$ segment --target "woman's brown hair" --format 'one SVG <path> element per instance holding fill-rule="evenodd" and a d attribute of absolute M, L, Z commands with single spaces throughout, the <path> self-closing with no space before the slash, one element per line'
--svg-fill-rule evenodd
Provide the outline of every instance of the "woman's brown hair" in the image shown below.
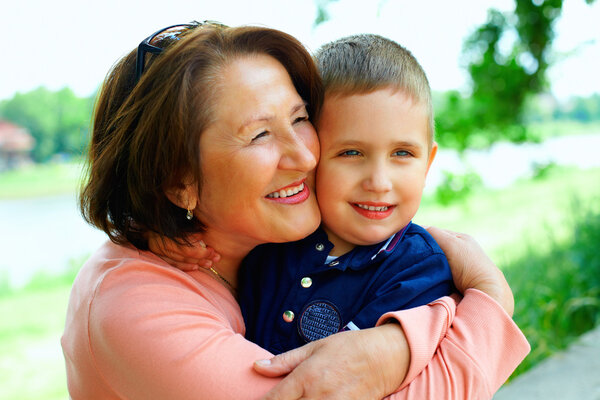
<path fill-rule="evenodd" d="M 318 116 L 323 98 L 322 84 L 311 56 L 298 40 L 278 30 L 260 27 L 235 27 L 201 26 L 183 35 L 181 39 L 157 56 L 151 56 L 139 82 L 135 85 L 136 50 L 119 61 L 108 74 L 97 100 L 88 159 L 87 179 L 80 193 L 80 207 L 85 220 L 106 232 L 112 241 L 119 243 L 129 242 L 141 249 L 147 249 L 146 233 L 152 232 L 184 243 L 188 234 L 201 231 L 206 227 L 198 219 L 187 220 L 185 211 L 169 201 L 165 192 L 192 184 L 197 185 L 197 192 L 201 193 L 202 179 L 200 168 L 200 135 L 212 121 L 214 102 L 214 96 L 219 84 L 227 84 L 220 80 L 220 71 L 235 59 L 246 55 L 263 54 L 272 56 L 286 68 L 298 93 L 308 104 L 308 111 L 312 120 Z"/>

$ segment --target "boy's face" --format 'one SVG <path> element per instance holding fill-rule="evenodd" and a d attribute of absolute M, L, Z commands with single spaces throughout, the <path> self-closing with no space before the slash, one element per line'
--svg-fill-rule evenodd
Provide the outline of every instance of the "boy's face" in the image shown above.
<path fill-rule="evenodd" d="M 418 210 L 427 173 L 437 150 L 437 143 L 428 149 L 428 118 L 425 107 L 415 102 L 401 91 L 382 89 L 371 93 L 345 96 L 326 96 L 320 120 L 317 127 L 321 146 L 321 156 L 317 171 L 316 192 L 324 225 L 330 240 L 335 247 L 331 255 L 342 255 L 357 245 L 369 245 L 383 241 L 409 223 Z"/>

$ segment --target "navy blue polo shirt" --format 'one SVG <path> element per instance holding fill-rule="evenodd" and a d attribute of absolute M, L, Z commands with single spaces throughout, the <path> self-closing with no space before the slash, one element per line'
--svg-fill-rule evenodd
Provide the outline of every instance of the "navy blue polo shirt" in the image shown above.
<path fill-rule="evenodd" d="M 454 288 L 450 269 L 445 254 L 425 229 L 411 222 L 405 228 L 384 242 L 368 246 L 360 246 L 328 263 L 328 255 L 333 247 L 324 231 L 320 228 L 305 239 L 295 242 L 279 244 L 267 244 L 256 247 L 245 259 L 240 269 L 239 284 L 239 300 L 246 327 L 246 338 L 275 354 L 286 351 L 342 330 L 372 328 L 381 315 L 386 312 L 410 308 L 426 304 L 440 297 L 450 294 Z"/>

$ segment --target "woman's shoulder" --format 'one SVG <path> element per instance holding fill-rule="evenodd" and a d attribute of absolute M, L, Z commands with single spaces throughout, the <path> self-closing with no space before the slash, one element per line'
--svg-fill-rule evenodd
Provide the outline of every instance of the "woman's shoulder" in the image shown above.
<path fill-rule="evenodd" d="M 185 272 L 168 264 L 159 257 L 148 251 L 142 251 L 130 245 L 123 245 L 107 242 L 97 250 L 83 266 L 75 281 L 73 290 L 82 293 L 90 306 L 90 312 L 110 315 L 116 312 L 125 315 L 134 316 L 154 312 L 168 305 L 172 309 L 164 312 L 179 313 L 184 308 L 188 306 L 211 314 L 236 330 L 243 329 L 243 321 L 236 301 L 226 288 L 202 271 L 193 271 Z"/>

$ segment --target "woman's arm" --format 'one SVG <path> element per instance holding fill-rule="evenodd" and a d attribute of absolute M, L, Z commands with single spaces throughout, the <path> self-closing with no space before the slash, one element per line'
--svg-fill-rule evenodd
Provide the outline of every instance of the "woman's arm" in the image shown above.
<path fill-rule="evenodd" d="M 503 374 L 479 374 L 477 365 L 489 366 L 488 371 L 499 370 L 512 372 L 528 351 L 528 344 L 506 313 L 485 295 L 478 296 L 474 291 L 466 293 L 466 298 L 476 298 L 459 308 L 455 318 L 456 303 L 448 298 L 419 308 L 389 314 L 401 324 L 387 324 L 381 327 L 355 332 L 344 332 L 273 358 L 270 364 L 255 364 L 255 370 L 266 376 L 279 376 L 292 372 L 265 398 L 272 399 L 293 399 L 305 395 L 326 399 L 371 398 L 378 399 L 390 393 L 404 381 L 403 390 L 394 395 L 398 398 L 418 398 L 429 388 L 438 385 L 442 396 L 453 398 L 455 388 L 447 383 L 458 382 L 454 377 L 461 377 L 464 389 L 474 393 L 480 391 L 486 393 L 506 380 Z M 510 310 L 512 295 L 502 275 L 469 236 L 459 236 L 430 227 L 430 232 L 448 256 L 453 271 L 467 271 L 459 276 L 459 288 L 470 285 L 479 286 Z M 501 351 L 508 342 L 512 345 L 516 356 L 498 359 L 498 351 L 489 351 L 490 357 L 472 361 L 470 357 L 479 357 L 488 344 L 484 340 L 488 334 L 486 318 L 492 321 L 500 321 L 505 330 L 492 337 L 491 349 Z M 460 342 L 455 346 L 455 340 L 446 335 L 451 324 L 457 325 L 454 336 L 472 342 Z M 425 378 L 419 377 L 416 381 L 406 386 L 427 365 Z M 484 319 L 470 318 L 472 314 L 480 314 Z M 439 343 L 441 350 L 431 359 Z"/>
<path fill-rule="evenodd" d="M 465 298 L 457 307 L 455 301 L 449 297 L 443 298 L 428 305 L 408 310 L 387 314 L 380 319 L 380 324 L 392 318 L 398 321 L 405 335 L 395 340 L 407 340 L 411 356 L 410 367 L 400 390 L 390 397 L 397 399 L 443 398 L 447 399 L 490 398 L 529 352 L 529 345 L 524 337 L 507 312 L 512 313 L 513 301 L 511 292 L 502 274 L 471 237 L 430 227 L 430 232 L 447 254 L 458 288 L 465 291 Z M 297 366 L 306 354 L 307 346 L 274 358 L 271 365 L 256 368 L 262 373 L 270 369 L 284 374 Z M 267 399 L 284 399 L 301 397 L 287 397 L 283 390 L 299 393 L 310 394 L 312 384 L 295 378 L 293 372 L 269 394 Z M 384 371 L 390 366 L 388 356 L 394 352 L 390 348 L 388 353 L 378 354 L 374 357 L 376 369 Z M 406 358 L 403 353 L 396 353 L 401 367 L 393 372 L 403 374 Z M 387 375 L 388 385 L 395 377 Z M 394 328 L 395 324 L 385 324 L 389 328 Z M 291 383 L 285 381 L 293 376 Z M 371 340 L 376 341 L 375 335 Z"/>

